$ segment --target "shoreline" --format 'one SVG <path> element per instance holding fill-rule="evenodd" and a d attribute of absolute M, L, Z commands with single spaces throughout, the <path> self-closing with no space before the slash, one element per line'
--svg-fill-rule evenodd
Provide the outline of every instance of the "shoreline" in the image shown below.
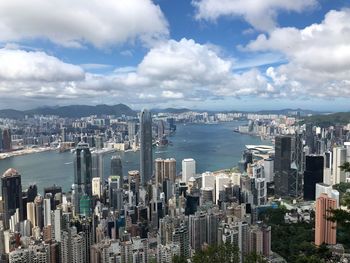
<path fill-rule="evenodd" d="M 47 147 L 40 147 L 36 148 L 29 148 L 18 150 L 13 151 L 4 153 L 0 153 L 0 160 L 2 160 L 13 157 L 26 155 L 31 154 L 39 153 L 49 151 L 55 150 L 55 148 Z"/>

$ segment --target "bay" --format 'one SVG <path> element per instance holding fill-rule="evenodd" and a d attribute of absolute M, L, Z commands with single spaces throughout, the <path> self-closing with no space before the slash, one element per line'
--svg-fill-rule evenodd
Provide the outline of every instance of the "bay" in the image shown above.
<path fill-rule="evenodd" d="M 215 171 L 221 169 L 235 167 L 242 156 L 242 152 L 247 144 L 271 144 L 267 141 L 261 141 L 260 138 L 233 132 L 234 128 L 245 123 L 240 121 L 235 122 L 212 124 L 178 124 L 176 132 L 169 139 L 172 144 L 164 147 L 157 147 L 153 149 L 154 158 L 175 158 L 177 162 L 177 173 L 181 172 L 181 161 L 186 158 L 192 158 L 196 160 L 196 170 L 198 174 L 207 171 Z M 22 184 L 24 188 L 31 184 L 37 184 L 39 192 L 42 192 L 44 187 L 53 185 L 54 184 L 62 186 L 65 191 L 69 190 L 73 182 L 74 172 L 74 167 L 73 162 L 74 156 L 71 152 L 60 153 L 53 151 L 45 152 L 13 157 L 6 159 L 0 161 L 0 175 L 9 168 L 15 168 L 22 176 Z M 104 158 L 104 174 L 106 179 L 110 172 L 110 159 L 113 154 L 117 154 L 121 156 L 123 163 L 123 172 L 125 176 L 129 170 L 139 170 L 139 152 L 116 152 L 118 153 L 106 154 Z"/>

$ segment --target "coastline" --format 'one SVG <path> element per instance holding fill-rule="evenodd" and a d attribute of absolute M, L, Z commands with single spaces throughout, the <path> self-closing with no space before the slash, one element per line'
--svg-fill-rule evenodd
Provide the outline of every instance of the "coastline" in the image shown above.
<path fill-rule="evenodd" d="M 0 153 L 0 160 L 6 159 L 12 157 L 21 156 L 29 154 L 39 153 L 47 151 L 55 150 L 55 148 L 47 147 L 40 147 L 36 148 L 29 148 L 18 150 L 13 151 L 4 153 Z"/>

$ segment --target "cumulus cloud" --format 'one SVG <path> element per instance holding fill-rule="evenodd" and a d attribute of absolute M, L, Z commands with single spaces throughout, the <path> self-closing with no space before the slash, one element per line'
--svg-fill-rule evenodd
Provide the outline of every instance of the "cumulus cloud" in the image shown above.
<path fill-rule="evenodd" d="M 308 8 L 314 7 L 318 2 L 315 0 L 262 0 L 193 0 L 192 3 L 196 10 L 195 18 L 201 20 L 207 20 L 214 21 L 222 16 L 231 17 L 242 17 L 256 29 L 265 31 L 270 30 L 276 26 L 276 18 L 279 11 L 300 12 Z"/>
<path fill-rule="evenodd" d="M 268 51 L 279 52 L 285 55 L 289 62 L 279 67 L 272 67 L 267 70 L 266 74 L 276 87 L 288 88 L 290 96 L 344 97 L 350 96 L 350 9 L 345 9 L 340 11 L 331 11 L 327 13 L 324 19 L 321 23 L 308 26 L 303 29 L 299 29 L 291 27 L 285 28 L 277 28 L 268 34 L 261 34 L 253 41 L 247 45 L 246 50 L 251 51 Z"/>
<path fill-rule="evenodd" d="M 69 47 L 80 47 L 88 43 L 100 48 L 130 41 L 141 40 L 144 44 L 149 44 L 158 39 L 168 35 L 168 27 L 167 22 L 159 6 L 154 4 L 151 0 L 131 0 L 125 1 L 103 0 L 76 0 L 72 1 L 68 0 L 34 0 L 30 1 L 22 0 L 2 0 L 0 3 L 0 41 L 6 42 L 40 38 L 48 39 L 57 44 Z"/>
<path fill-rule="evenodd" d="M 38 52 L 8 49 L 0 49 L 0 80 L 6 81 L 42 81 L 46 82 L 67 81 L 74 81 L 84 79 L 84 71 L 78 66 L 66 63 L 63 62 L 55 57 L 50 56 L 43 52 Z"/>
<path fill-rule="evenodd" d="M 160 43 L 149 51 L 137 67 L 119 68 L 108 74 L 97 74 L 86 72 L 79 66 L 72 65 L 64 62 L 43 52 L 30 52 L 19 50 L 0 50 L 0 57 L 0 95 L 6 95 L 15 98 L 20 97 L 35 100 L 39 103 L 44 99 L 46 104 L 55 101 L 69 103 L 92 103 L 98 98 L 106 103 L 119 101 L 131 104 L 146 103 L 161 103 L 177 100 L 202 100 L 222 98 L 226 96 L 239 96 L 252 95 L 261 96 L 268 92 L 267 79 L 257 70 L 253 70 L 240 74 L 233 74 L 233 62 L 229 59 L 220 57 L 211 46 L 199 44 L 190 39 L 183 39 L 179 41 L 171 40 Z M 9 59 L 13 63 L 8 67 L 4 67 Z"/>

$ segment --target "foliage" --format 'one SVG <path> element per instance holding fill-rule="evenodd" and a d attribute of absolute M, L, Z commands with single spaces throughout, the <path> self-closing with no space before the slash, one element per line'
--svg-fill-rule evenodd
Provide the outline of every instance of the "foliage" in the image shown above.
<path fill-rule="evenodd" d="M 239 249 L 235 246 L 229 243 L 223 243 L 225 244 L 209 246 L 206 249 L 196 252 L 194 256 L 191 258 L 191 262 L 196 263 L 240 263 L 240 256 Z M 258 254 L 252 253 L 244 256 L 244 263 L 268 263 L 262 256 Z M 186 259 L 178 256 L 174 256 L 172 262 L 175 263 L 186 263 Z"/>
<path fill-rule="evenodd" d="M 328 248 L 325 245 L 318 248 L 313 244 L 314 238 L 314 223 L 301 222 L 293 224 L 286 224 L 284 221 L 284 215 L 287 210 L 283 207 L 275 209 L 268 209 L 259 216 L 265 223 L 271 226 L 272 230 L 271 234 L 272 250 L 285 258 L 288 262 L 295 263 L 299 263 L 328 262 L 332 255 Z"/>

